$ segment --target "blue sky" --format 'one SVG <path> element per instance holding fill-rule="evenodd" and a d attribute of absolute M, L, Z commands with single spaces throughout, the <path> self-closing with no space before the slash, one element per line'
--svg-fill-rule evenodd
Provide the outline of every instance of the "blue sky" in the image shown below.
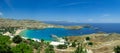
<path fill-rule="evenodd" d="M 30 19 L 44 21 L 67 21 L 72 22 L 89 23 L 120 23 L 120 0 L 0 0 L 0 16 L 5 18 L 22 19 Z"/>

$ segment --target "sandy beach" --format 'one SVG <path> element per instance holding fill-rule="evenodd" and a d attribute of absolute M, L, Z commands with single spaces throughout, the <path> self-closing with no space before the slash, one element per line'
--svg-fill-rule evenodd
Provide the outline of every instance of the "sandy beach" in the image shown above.
<path fill-rule="evenodd" d="M 16 31 L 14 35 L 19 35 L 20 33 L 21 32 L 27 29 L 20 29 L 16 30 Z"/>
<path fill-rule="evenodd" d="M 11 33 L 7 32 L 2 35 L 6 35 L 11 36 Z"/>
<path fill-rule="evenodd" d="M 16 31 L 14 35 L 19 35 L 20 33 L 21 32 L 27 29 L 20 29 L 16 30 Z M 6 35 L 11 36 L 12 34 L 8 32 L 7 32 L 2 35 Z"/>

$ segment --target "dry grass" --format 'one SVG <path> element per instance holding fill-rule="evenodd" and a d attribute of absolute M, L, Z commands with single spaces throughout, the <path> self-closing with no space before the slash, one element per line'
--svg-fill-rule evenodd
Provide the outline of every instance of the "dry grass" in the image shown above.
<path fill-rule="evenodd" d="M 90 41 L 93 42 L 93 46 L 86 46 L 86 48 L 92 50 L 93 52 L 94 53 L 112 53 L 113 52 L 113 48 L 118 45 L 120 45 L 120 34 L 113 33 L 111 34 L 92 34 L 81 36 L 71 36 L 67 38 L 71 41 L 78 40 L 78 41 L 85 40 L 85 37 L 90 37 L 91 38 Z"/>

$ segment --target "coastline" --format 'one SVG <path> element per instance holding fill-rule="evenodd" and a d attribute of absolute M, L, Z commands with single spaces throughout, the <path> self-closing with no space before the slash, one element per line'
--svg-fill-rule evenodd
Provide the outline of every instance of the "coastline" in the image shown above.
<path fill-rule="evenodd" d="M 12 35 L 10 32 L 8 32 L 4 33 L 3 35 L 13 36 L 20 35 L 20 33 L 26 30 L 27 29 L 18 29 L 14 32 L 16 33 Z"/>
<path fill-rule="evenodd" d="M 19 34 L 26 30 L 28 29 L 20 29 L 16 30 L 16 31 L 14 35 L 21 35 Z"/>
<path fill-rule="evenodd" d="M 25 35 L 26 34 L 28 30 L 26 29 L 20 29 L 16 30 L 15 36 L 16 35 L 20 35 L 23 39 L 31 39 L 38 42 L 41 42 L 41 40 L 36 38 L 30 38 Z M 46 41 L 45 39 L 45 42 L 49 42 L 51 41 Z"/>

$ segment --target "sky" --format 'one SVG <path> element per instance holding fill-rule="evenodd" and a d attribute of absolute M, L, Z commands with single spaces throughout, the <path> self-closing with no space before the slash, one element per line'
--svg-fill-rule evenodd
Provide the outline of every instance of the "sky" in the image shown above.
<path fill-rule="evenodd" d="M 0 17 L 6 18 L 17 19 L 29 19 L 43 21 L 66 21 L 71 22 L 88 23 L 120 23 L 120 0 L 0 0 Z"/>

